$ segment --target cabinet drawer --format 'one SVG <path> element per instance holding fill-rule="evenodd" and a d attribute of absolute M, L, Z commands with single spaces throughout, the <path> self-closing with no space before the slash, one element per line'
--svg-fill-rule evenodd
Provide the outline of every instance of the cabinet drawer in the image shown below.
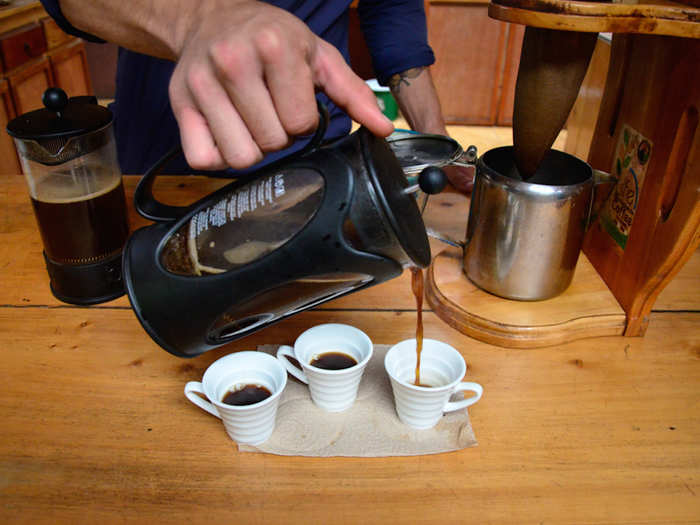
<path fill-rule="evenodd" d="M 6 71 L 13 69 L 33 59 L 40 57 L 47 49 L 47 44 L 41 25 L 35 24 L 31 26 L 27 26 L 0 36 L 0 53 Z"/>

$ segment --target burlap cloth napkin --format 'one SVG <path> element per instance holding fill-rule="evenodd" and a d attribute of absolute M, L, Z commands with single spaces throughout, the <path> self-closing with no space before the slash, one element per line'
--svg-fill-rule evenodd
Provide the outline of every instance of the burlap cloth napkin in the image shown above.
<path fill-rule="evenodd" d="M 273 435 L 264 443 L 258 446 L 238 445 L 241 452 L 261 452 L 280 455 L 326 457 L 341 456 L 368 457 L 424 455 L 453 451 L 477 445 L 466 409 L 445 414 L 441 420 L 434 428 L 426 430 L 414 430 L 402 423 L 396 415 L 391 385 L 384 368 L 384 357 L 390 345 L 375 345 L 373 356 L 364 372 L 357 399 L 351 408 L 341 413 L 329 413 L 317 407 L 311 400 L 307 386 L 289 375 L 286 389 L 281 396 Z M 274 355 L 279 345 L 261 345 L 258 350 Z M 463 398 L 459 392 L 454 398 Z"/>

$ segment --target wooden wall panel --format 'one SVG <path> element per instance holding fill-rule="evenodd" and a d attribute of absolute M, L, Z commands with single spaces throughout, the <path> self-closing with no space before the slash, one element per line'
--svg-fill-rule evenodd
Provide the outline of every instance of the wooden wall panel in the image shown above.
<path fill-rule="evenodd" d="M 431 3 L 429 22 L 429 40 L 436 56 L 436 62 L 433 68 L 433 75 L 445 118 L 448 124 L 478 124 L 491 125 L 495 123 L 500 101 L 500 91 L 499 80 L 505 57 L 503 51 L 506 40 L 506 24 L 488 18 L 486 3 Z"/>
<path fill-rule="evenodd" d="M 506 24 L 507 39 L 506 40 L 505 59 L 501 77 L 501 84 L 499 106 L 496 120 L 496 124 L 502 126 L 512 126 L 515 89 L 522 45 L 525 30 L 525 26 L 514 24 Z"/>

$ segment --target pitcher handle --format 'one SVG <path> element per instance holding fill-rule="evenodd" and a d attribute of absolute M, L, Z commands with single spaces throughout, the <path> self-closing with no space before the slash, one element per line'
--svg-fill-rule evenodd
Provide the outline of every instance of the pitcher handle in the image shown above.
<path fill-rule="evenodd" d="M 187 214 L 193 207 L 194 203 L 187 206 L 174 206 L 165 204 L 157 200 L 153 194 L 153 185 L 156 178 L 167 163 L 182 152 L 182 147 L 178 144 L 169 151 L 145 173 L 139 182 L 134 194 L 134 202 L 136 211 L 145 218 L 156 222 L 170 222 L 178 220 Z M 308 143 L 299 151 L 284 159 L 284 161 L 309 154 L 317 149 L 321 144 L 328 126 L 329 118 L 328 110 L 321 102 L 317 101 L 319 116 L 319 124 L 314 134 Z"/>
<path fill-rule="evenodd" d="M 588 230 L 595 220 L 600 209 L 607 200 L 613 191 L 618 180 L 616 176 L 604 171 L 596 169 L 592 169 L 593 177 L 593 193 L 590 200 L 590 204 L 586 226 L 586 230 Z M 611 184 L 608 194 L 604 198 L 600 199 L 597 196 L 598 186 Z"/>
<path fill-rule="evenodd" d="M 594 185 L 604 184 L 611 183 L 616 183 L 619 178 L 607 172 L 597 169 L 593 169 L 593 177 Z"/>

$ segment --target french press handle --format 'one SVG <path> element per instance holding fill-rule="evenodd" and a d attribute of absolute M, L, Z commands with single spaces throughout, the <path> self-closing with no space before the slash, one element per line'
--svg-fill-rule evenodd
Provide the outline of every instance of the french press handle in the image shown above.
<path fill-rule="evenodd" d="M 153 186 L 156 178 L 164 167 L 176 156 L 182 153 L 182 147 L 178 144 L 167 153 L 143 175 L 136 188 L 134 195 L 135 210 L 146 219 L 159 222 L 171 222 L 180 219 L 190 211 L 196 203 L 185 206 L 173 206 L 158 201 L 153 194 Z M 317 101 L 319 116 L 319 124 L 314 134 L 308 143 L 300 150 L 291 156 L 282 160 L 286 162 L 293 158 L 301 157 L 316 150 L 320 146 L 328 126 L 329 118 L 328 110 L 322 103 Z M 249 180 L 255 176 L 244 179 Z"/>

